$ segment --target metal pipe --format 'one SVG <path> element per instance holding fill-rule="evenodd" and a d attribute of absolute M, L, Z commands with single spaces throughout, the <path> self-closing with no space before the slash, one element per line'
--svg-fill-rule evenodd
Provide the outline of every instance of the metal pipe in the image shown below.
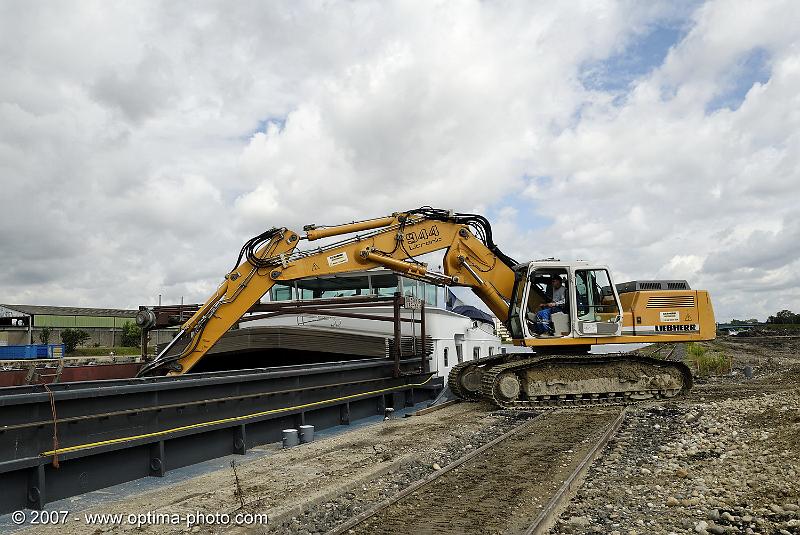
<path fill-rule="evenodd" d="M 397 221 L 394 216 L 388 216 L 386 217 L 347 224 L 328 227 L 318 229 L 309 227 L 306 231 L 306 238 L 311 241 L 323 238 L 365 230 L 369 230 L 389 226 Z"/>
<path fill-rule="evenodd" d="M 426 330 L 425 313 L 425 302 L 423 299 L 421 302 L 421 328 L 420 326 L 421 334 L 422 344 L 421 361 L 421 366 L 420 370 L 423 374 L 425 370 L 425 365 L 427 358 Z"/>
<path fill-rule="evenodd" d="M 391 322 L 396 321 L 392 318 L 373 315 L 342 312 L 329 309 L 320 310 L 301 308 L 303 309 L 287 309 L 261 314 L 255 314 L 239 320 L 240 323 L 275 317 L 283 315 L 297 314 L 301 314 L 305 313 L 336 317 L 341 317 L 379 321 Z M 400 317 L 399 321 L 409 323 L 420 323 L 421 320 Z"/>
<path fill-rule="evenodd" d="M 186 330 L 182 329 L 179 332 L 167 345 L 156 357 L 153 362 L 158 362 L 175 344 L 186 332 Z"/>
<path fill-rule="evenodd" d="M 400 376 L 401 343 L 401 330 L 400 315 L 401 313 L 400 308 L 402 296 L 399 292 L 396 292 L 393 305 L 394 319 L 394 365 L 393 376 L 396 378 Z"/>
<path fill-rule="evenodd" d="M 479 285 L 483 286 L 484 285 L 484 281 L 482 279 L 473 268 L 469 265 L 465 259 L 461 259 L 461 263 L 470 273 L 475 279 L 477 281 Z"/>

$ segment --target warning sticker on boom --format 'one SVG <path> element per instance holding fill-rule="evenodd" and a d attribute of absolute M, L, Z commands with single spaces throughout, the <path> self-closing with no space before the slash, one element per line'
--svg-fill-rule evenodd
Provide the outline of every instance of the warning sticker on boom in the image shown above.
<path fill-rule="evenodd" d="M 327 257 L 327 261 L 329 266 L 331 267 L 346 263 L 348 262 L 348 257 L 346 252 L 341 252 Z"/>
<path fill-rule="evenodd" d="M 667 312 L 660 312 L 660 322 L 680 322 L 680 315 L 678 311 L 669 311 Z"/>

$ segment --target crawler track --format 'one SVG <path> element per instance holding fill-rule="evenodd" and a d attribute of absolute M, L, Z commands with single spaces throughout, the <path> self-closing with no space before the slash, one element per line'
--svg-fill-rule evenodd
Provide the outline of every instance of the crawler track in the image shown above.
<path fill-rule="evenodd" d="M 503 354 L 460 363 L 452 367 L 448 377 L 448 384 L 452 392 L 461 399 L 468 400 L 477 400 L 481 398 L 480 389 L 481 385 L 480 376 L 475 376 L 473 380 L 469 375 L 479 367 L 485 367 L 503 363 L 513 359 L 513 356 L 507 356 Z"/>
<path fill-rule="evenodd" d="M 594 355 L 583 357 L 545 356 L 513 361 L 489 367 L 482 376 L 481 395 L 499 407 L 506 409 L 528 410 L 552 407 L 565 408 L 592 405 L 627 405 L 639 402 L 675 397 L 688 391 L 692 385 L 691 371 L 685 365 L 642 356 L 621 354 L 600 356 Z M 503 375 L 535 367 L 544 369 L 549 367 L 566 372 L 570 366 L 578 366 L 588 363 L 634 369 L 638 366 L 652 370 L 659 369 L 681 375 L 683 389 L 668 389 L 657 380 L 645 390 L 610 392 L 587 392 L 583 394 L 554 396 L 542 395 L 527 399 L 509 400 L 500 396 L 498 385 Z"/>
<path fill-rule="evenodd" d="M 593 459 L 621 424 L 623 409 L 617 408 L 588 407 L 581 411 L 548 411 L 409 487 L 395 496 L 333 530 L 328 534 L 365 533 L 538 533 L 547 526 Z"/>
<path fill-rule="evenodd" d="M 601 355 L 535 355 L 515 354 L 501 355 L 457 364 L 450 372 L 448 382 L 452 391 L 461 399 L 470 400 L 484 399 L 503 409 L 516 410 L 530 410 L 595 405 L 623 405 L 679 396 L 689 391 L 693 384 L 690 368 L 674 358 L 678 344 L 665 344 L 645 353 L 628 353 Z M 577 386 L 581 379 L 591 379 L 593 373 L 598 377 L 626 377 L 624 381 L 606 384 L 586 382 L 585 385 L 611 386 L 607 389 L 596 390 L 572 387 L 560 389 L 548 387 L 553 384 L 573 382 Z M 526 391 L 527 373 L 532 370 L 539 375 L 538 384 L 543 387 Z M 632 377 L 641 377 L 642 381 L 631 381 Z M 511 395 L 503 395 L 510 390 Z"/>

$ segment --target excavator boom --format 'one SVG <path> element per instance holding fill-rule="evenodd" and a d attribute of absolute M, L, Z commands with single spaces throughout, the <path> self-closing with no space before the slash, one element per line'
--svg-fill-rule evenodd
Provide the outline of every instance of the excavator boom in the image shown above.
<path fill-rule="evenodd" d="M 312 225 L 304 227 L 305 237 L 285 228 L 272 229 L 248 241 L 242 249 L 236 266 L 226 277 L 217 290 L 181 328 L 178 334 L 156 359 L 143 368 L 140 374 L 150 373 L 158 368 L 168 367 L 170 375 L 187 373 L 239 319 L 275 284 L 315 276 L 363 270 L 378 267 L 386 267 L 398 273 L 440 284 L 469 286 L 500 319 L 508 317 L 508 303 L 514 283 L 513 261 L 500 252 L 491 240 L 491 228 L 485 219 L 478 215 L 460 214 L 429 208 L 421 208 L 377 219 L 330 227 L 318 228 Z M 446 248 L 442 273 L 431 273 L 426 265 L 414 258 Z M 311 241 L 354 233 L 347 239 L 313 249 L 297 251 L 299 241 Z M 187 338 L 191 340 L 179 355 L 167 355 L 176 342 Z"/>

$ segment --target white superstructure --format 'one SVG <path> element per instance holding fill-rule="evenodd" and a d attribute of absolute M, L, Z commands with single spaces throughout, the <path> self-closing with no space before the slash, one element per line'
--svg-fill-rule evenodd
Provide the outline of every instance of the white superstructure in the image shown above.
<path fill-rule="evenodd" d="M 496 334 L 494 324 L 476 320 L 445 309 L 443 296 L 436 286 L 397 275 L 388 270 L 372 270 L 359 273 L 325 276 L 300 280 L 288 285 L 275 285 L 265 297 L 271 301 L 327 299 L 338 297 L 375 295 L 390 296 L 397 292 L 424 300 L 426 304 L 426 335 L 433 342 L 433 352 L 430 358 L 431 370 L 446 378 L 452 366 L 460 362 L 505 352 L 507 347 Z M 268 326 L 303 326 L 314 329 L 357 334 L 374 334 L 387 337 L 393 337 L 393 322 L 380 321 L 313 314 L 293 314 L 246 322 L 247 327 Z M 364 313 L 393 318 L 392 306 L 336 309 L 343 312 Z M 402 322 L 401 327 L 403 336 L 420 336 L 418 323 Z M 401 309 L 402 317 L 419 318 L 419 310 Z"/>

